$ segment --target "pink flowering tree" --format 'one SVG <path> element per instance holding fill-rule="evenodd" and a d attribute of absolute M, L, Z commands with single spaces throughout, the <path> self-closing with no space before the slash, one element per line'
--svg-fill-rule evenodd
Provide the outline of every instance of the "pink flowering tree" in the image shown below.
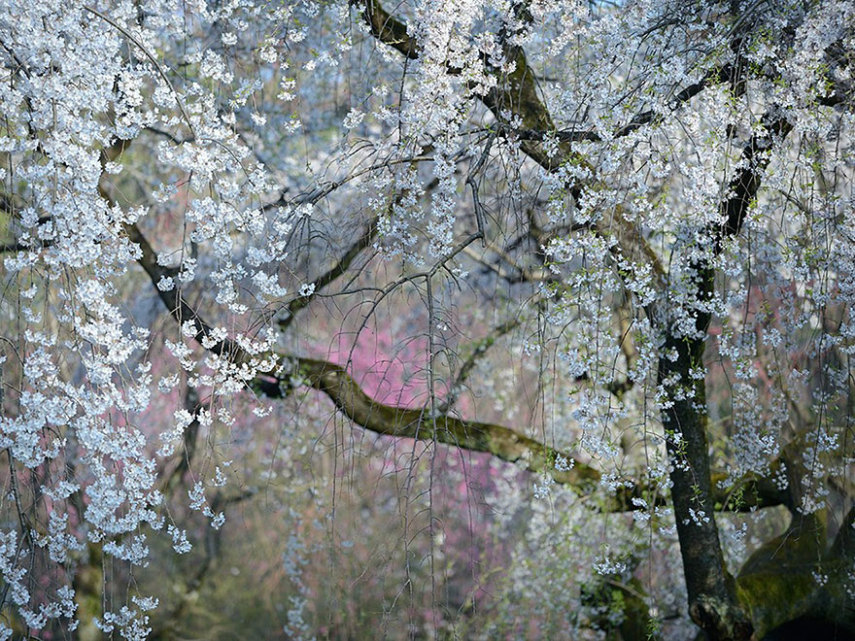
<path fill-rule="evenodd" d="M 855 1 L 438 0 L 297 2 L 172 0 L 0 0 L 0 216 L 2 231 L 0 481 L 0 638 L 170 638 L 220 556 L 223 537 L 262 536 L 265 516 L 228 520 L 277 478 L 283 493 L 258 504 L 289 518 L 276 553 L 294 591 L 279 630 L 294 638 L 353 636 L 347 607 L 358 591 L 328 591 L 311 572 L 310 522 L 326 527 L 329 567 L 373 559 L 390 513 L 405 524 L 398 588 L 373 611 L 378 629 L 400 602 L 410 611 L 402 636 L 466 634 L 488 638 L 705 635 L 714 641 L 759 639 L 809 623 L 855 632 L 855 510 L 853 506 L 855 235 L 853 184 Z M 393 479 L 394 506 L 334 510 L 372 468 L 347 457 L 369 438 L 376 478 Z M 170 554 L 199 554 L 179 573 L 168 604 L 156 599 L 157 572 Z M 340 611 L 311 619 L 325 598 Z M 324 499 L 298 504 L 296 488 Z"/>

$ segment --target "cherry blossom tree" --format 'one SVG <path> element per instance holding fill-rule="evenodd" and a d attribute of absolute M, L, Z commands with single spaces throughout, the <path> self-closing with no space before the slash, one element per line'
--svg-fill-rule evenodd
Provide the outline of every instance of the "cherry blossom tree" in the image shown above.
<path fill-rule="evenodd" d="M 262 466 L 239 468 L 228 448 L 247 441 L 265 462 L 284 457 L 261 424 L 299 425 L 303 411 L 337 416 L 336 451 L 360 432 L 401 446 L 429 478 L 423 499 L 429 513 L 449 452 L 482 454 L 476 460 L 509 473 L 487 501 L 529 511 L 524 538 L 508 571 L 507 602 L 535 599 L 569 636 L 667 637 L 670 612 L 713 640 L 756 640 L 811 620 L 848 635 L 855 632 L 855 509 L 853 505 L 855 237 L 853 167 L 855 4 L 849 0 L 689 0 L 606 2 L 511 0 L 330 1 L 0 0 L 0 206 L 3 224 L 2 369 L 0 568 L 4 639 L 47 631 L 80 637 L 169 638 L 168 616 L 177 616 L 212 564 L 230 507 L 253 498 Z M 193 515 L 204 518 L 205 560 L 183 579 L 182 597 L 167 614 L 135 581 L 165 540 L 179 556 L 193 548 Z M 299 617 L 310 591 L 299 570 L 307 554 L 294 537 L 283 560 L 303 587 L 285 630 L 291 637 L 321 635 Z M 523 613 L 496 607 L 477 620 L 480 634 L 537 634 L 515 626 Z M 440 518 L 427 520 L 430 577 L 445 544 Z M 315 471 L 293 465 L 293 482 Z"/>

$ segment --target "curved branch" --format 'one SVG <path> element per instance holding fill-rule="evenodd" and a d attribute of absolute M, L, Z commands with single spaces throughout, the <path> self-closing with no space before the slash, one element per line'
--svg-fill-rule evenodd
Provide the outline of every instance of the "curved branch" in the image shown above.
<path fill-rule="evenodd" d="M 357 425 L 378 434 L 395 437 L 434 441 L 470 451 L 488 453 L 504 461 L 521 464 L 529 471 L 547 475 L 559 484 L 568 485 L 580 495 L 591 494 L 600 483 L 602 476 L 599 471 L 569 454 L 555 449 L 502 425 L 460 419 L 444 413 L 431 417 L 428 409 L 414 409 L 383 404 L 371 398 L 342 366 L 324 360 L 286 356 L 307 385 L 326 394 L 341 412 Z M 730 500 L 730 492 L 716 488 L 712 494 L 718 510 L 747 511 L 781 504 L 781 497 L 764 484 L 746 479 L 750 491 L 746 492 L 738 503 Z M 608 511 L 631 511 L 639 509 L 641 504 L 632 499 L 651 500 L 650 490 L 641 484 L 626 482 L 611 494 L 604 508 Z M 559 456 L 573 463 L 570 469 L 557 469 L 555 464 Z M 658 505 L 665 505 L 664 496 L 652 500 Z"/>
<path fill-rule="evenodd" d="M 135 223 L 124 226 L 130 240 L 140 246 L 142 253 L 137 262 L 143 267 L 154 285 L 159 297 L 169 311 L 180 324 L 192 320 L 196 326 L 196 332 L 194 338 L 201 344 L 212 340 L 213 328 L 198 315 L 196 311 L 180 295 L 178 289 L 174 287 L 166 292 L 156 285 L 164 278 L 175 278 L 178 273 L 177 269 L 165 267 L 159 264 L 157 255 L 148 241 Z M 213 346 L 208 350 L 219 356 L 226 356 L 238 361 L 246 360 L 246 352 L 228 337 L 214 342 Z"/>
<path fill-rule="evenodd" d="M 509 462 L 523 464 L 529 471 L 547 474 L 559 483 L 571 485 L 580 493 L 591 492 L 600 481 L 600 473 L 586 464 L 575 460 L 572 456 L 557 451 L 533 439 L 500 425 L 459 419 L 443 413 L 432 417 L 427 409 L 412 409 L 382 404 L 367 395 L 344 367 L 324 360 L 299 357 L 294 360 L 297 371 L 309 386 L 325 393 L 342 413 L 355 423 L 378 434 L 422 440 L 431 440 L 476 452 L 485 452 Z M 558 454 L 574 463 L 570 470 L 555 470 L 555 461 Z"/>
<path fill-rule="evenodd" d="M 365 8 L 363 12 L 363 16 L 376 39 L 381 42 L 396 49 L 407 58 L 416 59 L 419 54 L 419 47 L 416 39 L 408 35 L 406 25 L 392 16 L 376 0 L 365 0 Z"/>
<path fill-rule="evenodd" d="M 298 312 L 308 306 L 320 291 L 345 273 L 352 263 L 362 251 L 372 245 L 377 235 L 378 216 L 375 216 L 369 223 L 363 234 L 349 247 L 347 251 L 338 262 L 323 274 L 314 280 L 315 287 L 311 295 L 295 298 L 286 306 L 288 316 L 278 321 L 280 329 L 284 330 L 290 325 Z"/>

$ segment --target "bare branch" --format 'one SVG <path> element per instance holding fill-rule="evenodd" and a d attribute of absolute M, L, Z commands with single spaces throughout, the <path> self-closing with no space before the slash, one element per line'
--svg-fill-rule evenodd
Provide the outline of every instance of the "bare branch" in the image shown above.
<path fill-rule="evenodd" d="M 475 343 L 470 354 L 462 364 L 451 386 L 447 397 L 439 407 L 440 412 L 446 412 L 455 405 L 464 385 L 479 361 L 496 342 L 500 338 L 508 334 L 521 325 L 522 319 L 518 316 L 497 326 L 485 337 Z"/>
<path fill-rule="evenodd" d="M 377 233 L 378 217 L 375 216 L 369 223 L 365 231 L 348 249 L 337 263 L 314 281 L 315 288 L 311 294 L 293 299 L 286 307 L 288 316 L 278 321 L 280 329 L 285 330 L 291 323 L 298 312 L 308 306 L 320 291 L 345 273 L 360 253 L 373 244 Z"/>

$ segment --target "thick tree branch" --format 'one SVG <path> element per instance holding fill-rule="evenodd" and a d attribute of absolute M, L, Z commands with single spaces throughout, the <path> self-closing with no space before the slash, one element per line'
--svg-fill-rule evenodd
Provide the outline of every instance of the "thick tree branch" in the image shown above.
<path fill-rule="evenodd" d="M 825 518 L 821 513 L 807 514 L 792 513 L 790 526 L 783 534 L 766 542 L 751 555 L 741 569 L 737 581 L 741 597 L 750 609 L 755 626 L 756 638 L 762 638 L 769 632 L 788 622 L 801 618 L 812 618 L 833 623 L 838 630 L 839 638 L 851 638 L 855 631 L 855 612 L 850 594 L 852 561 L 855 550 L 852 523 L 854 507 L 847 516 L 833 545 L 827 550 Z M 840 539 L 848 539 L 848 544 Z"/>
<path fill-rule="evenodd" d="M 546 474 L 559 483 L 571 485 L 580 495 L 592 492 L 600 481 L 601 474 L 591 467 L 526 436 L 500 425 L 459 419 L 446 414 L 430 417 L 428 409 L 411 409 L 381 404 L 367 395 L 344 367 L 327 361 L 299 357 L 294 360 L 299 374 L 309 386 L 325 393 L 345 416 L 362 427 L 378 434 L 422 440 L 431 440 L 474 452 L 484 452 L 511 463 L 520 463 L 529 471 Z M 555 464 L 557 456 L 562 456 L 569 462 L 573 461 L 571 469 L 557 470 Z"/>
<path fill-rule="evenodd" d="M 362 15 L 376 39 L 386 45 L 393 47 L 409 59 L 414 59 L 418 57 L 419 47 L 416 39 L 408 35 L 406 25 L 392 16 L 376 0 L 364 0 L 365 7 Z"/>
<path fill-rule="evenodd" d="M 543 142 L 551 136 L 561 143 L 588 142 L 602 142 L 603 138 L 593 130 L 546 130 L 519 128 L 515 128 L 505 124 L 498 124 L 499 130 L 511 133 L 521 140 L 529 140 Z M 711 84 L 716 84 L 730 77 L 732 67 L 727 66 L 707 72 L 699 81 L 687 86 L 676 94 L 670 102 L 670 110 L 674 111 L 700 93 Z M 652 110 L 645 110 L 634 115 L 629 122 L 621 126 L 611 133 L 611 140 L 625 137 L 647 125 L 656 124 L 662 122 L 664 116 L 661 112 Z"/>
<path fill-rule="evenodd" d="M 178 274 L 178 270 L 174 268 L 168 268 L 159 264 L 156 254 L 148 241 L 136 224 L 125 225 L 125 230 L 130 240 L 140 246 L 142 254 L 137 262 L 143 267 L 155 287 L 159 297 L 169 311 L 180 324 L 192 320 L 197 328 L 194 337 L 201 345 L 212 341 L 212 346 L 207 349 L 217 355 L 227 357 L 237 362 L 246 360 L 246 353 L 235 342 L 228 338 L 217 340 L 213 338 L 214 329 L 198 315 L 194 309 L 180 296 L 178 288 L 174 287 L 167 291 L 156 286 L 163 279 L 171 278 L 174 280 Z"/>
<path fill-rule="evenodd" d="M 383 435 L 434 441 L 470 451 L 485 452 L 505 461 L 521 464 L 529 471 L 549 475 L 556 483 L 569 485 L 580 495 L 590 494 L 600 483 L 602 476 L 599 471 L 568 454 L 554 449 L 504 426 L 460 419 L 442 412 L 432 419 L 427 409 L 413 409 L 381 404 L 367 395 L 344 367 L 324 360 L 285 356 L 284 360 L 294 362 L 296 371 L 307 385 L 325 393 L 346 417 L 365 429 Z M 739 502 L 730 500 L 730 493 L 717 489 L 711 493 L 718 509 L 746 511 L 780 504 L 780 497 L 761 484 L 752 484 L 750 478 L 747 482 L 750 489 Z M 631 499 L 643 499 L 664 505 L 664 497 L 651 497 L 646 487 L 630 482 L 617 490 L 609 497 L 605 509 L 612 511 L 627 511 L 640 509 Z M 558 470 L 555 466 L 558 455 L 574 465 L 570 470 Z"/>
<path fill-rule="evenodd" d="M 486 452 L 508 462 L 522 462 L 529 471 L 549 474 L 556 482 L 570 485 L 583 495 L 592 492 L 600 480 L 600 473 L 589 466 L 504 426 L 463 420 L 444 414 L 431 418 L 426 411 L 384 405 L 370 398 L 341 366 L 317 359 L 284 357 L 283 361 L 294 363 L 295 368 L 277 377 L 260 375 L 256 380 L 257 390 L 272 398 L 282 397 L 284 381 L 297 374 L 310 386 L 325 393 L 345 415 L 355 423 L 375 433 L 391 436 L 430 440 L 478 452 Z M 176 321 L 194 320 L 199 329 L 194 337 L 201 345 L 211 335 L 211 326 L 174 290 L 164 292 L 158 289 L 159 297 Z M 136 226 L 128 225 L 127 230 L 132 240 L 140 245 L 142 254 L 139 260 L 155 287 L 162 276 L 174 276 L 174 271 L 159 265 L 156 253 Z M 228 338 L 206 349 L 215 353 L 244 361 L 248 359 L 246 353 Z M 637 490 L 616 493 L 611 509 L 622 510 L 636 509 L 631 503 L 632 496 L 640 495 Z M 556 457 L 560 454 L 574 466 L 568 470 L 555 469 Z"/>
<path fill-rule="evenodd" d="M 776 140 L 784 139 L 792 129 L 792 125 L 783 115 L 777 114 L 777 108 L 763 116 L 763 131 L 753 136 L 743 149 L 742 156 L 742 165 L 728 185 L 728 196 L 720 205 L 722 224 L 720 229 L 714 231 L 714 250 L 717 255 L 721 252 L 724 239 L 737 235 L 741 229 L 749 208 L 754 201 L 761 182 L 761 177 L 771 158 L 771 154 L 767 153 Z"/>
<path fill-rule="evenodd" d="M 670 386 L 666 391 L 671 399 L 670 407 L 660 413 L 666 436 L 666 446 L 671 466 L 672 498 L 688 595 L 689 609 L 692 618 L 713 640 L 748 639 L 751 635 L 752 625 L 737 596 L 733 579 L 726 570 L 714 513 L 716 503 L 713 493 L 707 432 L 705 381 L 694 381 L 689 372 L 694 365 L 701 362 L 705 346 L 702 338 L 675 337 L 669 331 L 659 361 L 658 384 Z M 709 320 L 709 314 L 698 312 L 697 329 L 705 335 Z M 693 383 L 691 393 L 673 388 L 678 386 L 686 387 Z M 670 351 L 678 355 L 674 361 L 667 357 Z"/>

